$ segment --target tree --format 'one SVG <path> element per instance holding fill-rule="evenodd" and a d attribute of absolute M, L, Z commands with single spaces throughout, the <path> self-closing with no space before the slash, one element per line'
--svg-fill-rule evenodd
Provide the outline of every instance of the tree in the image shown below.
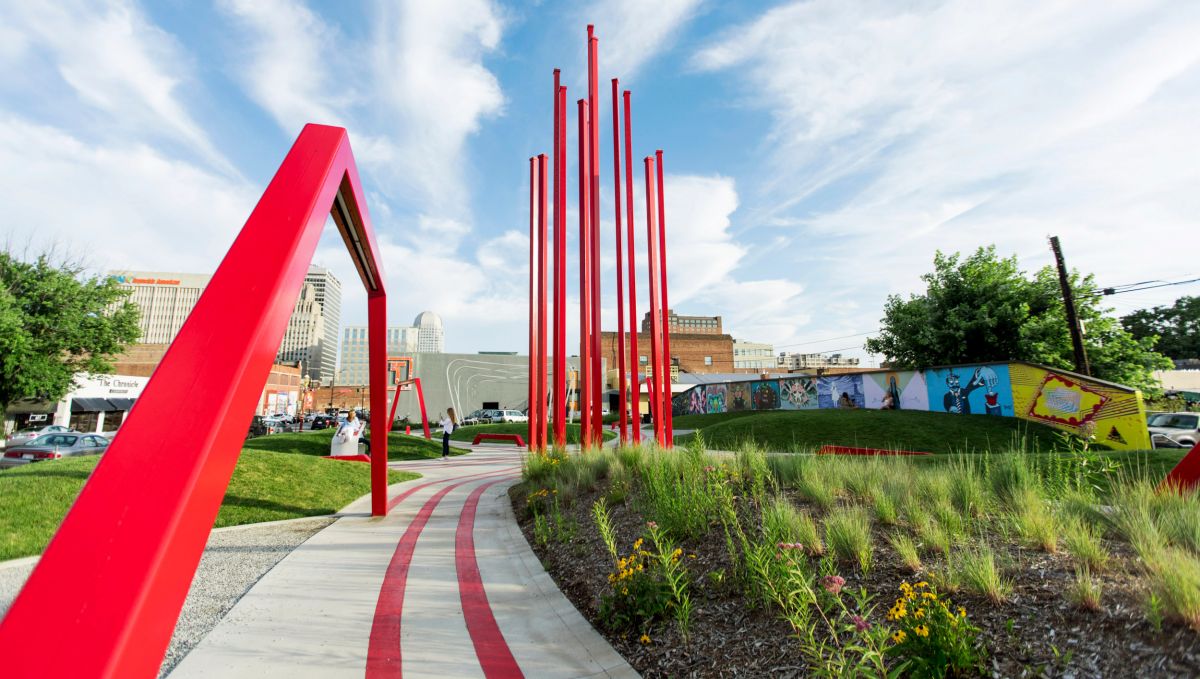
<path fill-rule="evenodd" d="M 21 261 L 10 252 L 0 252 L 0 412 L 15 400 L 28 399 L 60 400 L 72 389 L 74 375 L 79 372 L 99 373 L 112 372 L 111 359 L 139 336 L 139 310 L 127 300 L 129 292 L 107 277 L 86 277 L 82 266 L 70 262 L 54 263 L 50 255 L 42 255 L 32 262 Z"/>
<path fill-rule="evenodd" d="M 866 341 L 866 350 L 884 355 L 890 363 L 903 368 L 995 361 L 1024 360 L 1067 370 L 1073 369 L 1073 351 L 1055 268 L 1047 266 L 1029 278 L 1019 267 L 1016 257 L 998 258 L 994 246 L 987 246 L 966 257 L 936 253 L 933 272 L 921 276 L 927 285 L 926 293 L 906 299 L 891 295 L 885 304 L 880 335 Z M 1094 377 L 1156 392 L 1158 388 L 1151 372 L 1171 366 L 1170 361 L 1154 351 L 1154 338 L 1135 338 L 1126 331 L 1108 309 L 1100 308 L 1093 277 L 1070 272 L 1071 289 L 1077 290 L 1077 309 L 1085 330 L 1084 341 Z"/>
<path fill-rule="evenodd" d="M 1172 306 L 1157 306 L 1151 310 L 1141 309 L 1121 318 L 1122 326 L 1134 337 L 1139 339 L 1158 337 L 1156 348 L 1159 352 L 1173 359 L 1200 359 L 1200 296 L 1178 298 Z"/>

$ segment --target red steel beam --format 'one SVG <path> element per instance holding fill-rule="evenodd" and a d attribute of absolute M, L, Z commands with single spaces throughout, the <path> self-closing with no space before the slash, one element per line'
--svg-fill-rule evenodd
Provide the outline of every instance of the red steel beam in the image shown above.
<path fill-rule="evenodd" d="M 534 414 L 536 384 L 535 371 L 537 348 L 535 330 L 536 326 L 535 305 L 535 243 L 536 239 L 535 222 L 536 163 L 535 157 L 529 157 L 529 280 L 528 355 L 528 382 L 527 395 L 528 411 L 526 440 L 531 451 L 535 449 L 534 428 L 535 412 Z"/>
<path fill-rule="evenodd" d="M 546 448 L 546 440 L 547 424 L 546 419 L 547 369 L 547 270 L 547 173 L 548 157 L 541 153 L 538 157 L 538 227 L 537 231 L 538 259 L 538 343 L 536 386 L 537 386 L 536 425 L 535 438 L 537 450 L 544 452 Z"/>
<path fill-rule="evenodd" d="M 661 348 L 663 353 L 664 369 L 663 411 L 665 447 L 673 447 L 673 421 L 670 338 L 669 319 L 668 286 L 666 247 L 665 200 L 663 173 L 663 152 L 660 148 L 656 153 L 657 189 L 660 271 L 661 280 L 660 287 L 661 296 L 662 330 Z"/>
<path fill-rule="evenodd" d="M 591 345 L 590 272 L 591 242 L 589 225 L 591 213 L 589 202 L 590 191 L 588 149 L 589 112 L 587 99 L 578 99 L 579 184 L 580 314 L 580 376 L 577 392 L 581 421 L 580 439 L 582 448 L 586 450 L 592 443 L 589 408 L 590 395 L 589 380 L 596 378 L 591 372 Z"/>
<path fill-rule="evenodd" d="M 631 383 L 632 411 L 632 439 L 635 444 L 641 442 L 640 419 L 640 360 L 638 346 L 638 333 L 636 304 L 635 231 L 633 192 L 633 169 L 631 130 L 631 112 L 630 93 L 627 89 L 623 94 L 625 165 L 625 175 L 627 230 L 628 284 L 629 294 L 629 367 Z M 614 190 L 620 192 L 619 181 Z M 625 366 L 621 366 L 621 370 L 625 370 Z M 621 338 L 622 345 L 625 338 Z"/>
<path fill-rule="evenodd" d="M 652 404 L 652 414 L 656 439 L 660 445 L 665 447 L 664 419 L 662 409 L 662 392 L 665 380 L 662 371 L 664 363 L 662 359 L 662 318 L 659 268 L 660 262 L 657 243 L 658 233 L 656 222 L 655 157 L 649 156 L 644 159 L 645 172 L 647 215 L 647 235 L 649 290 L 651 313 L 651 321 L 650 325 L 652 381 L 649 399 Z"/>
<path fill-rule="evenodd" d="M 428 417 L 427 419 L 425 400 L 424 401 L 421 379 L 418 377 L 413 380 L 415 384 L 419 402 L 421 414 L 424 433 L 424 437 L 428 440 L 431 440 L 431 435 Z"/>
<path fill-rule="evenodd" d="M 615 219 L 615 235 L 617 310 L 617 361 L 616 366 L 618 374 L 619 441 L 622 445 L 627 442 L 627 381 L 625 376 L 626 364 L 624 321 L 624 281 L 623 270 L 620 152 L 621 144 L 619 106 L 619 83 L 617 78 L 613 78 L 611 82 L 612 90 L 613 136 Z"/>
<path fill-rule="evenodd" d="M 589 385 L 591 389 L 591 436 L 593 444 L 598 446 L 603 444 L 603 429 L 602 414 L 603 406 L 602 393 L 605 377 L 601 369 L 601 351 L 600 336 L 601 332 L 600 233 L 599 115 L 598 86 L 598 40 L 594 34 L 594 26 L 588 25 L 588 43 L 589 81 L 588 92 L 589 114 L 589 164 L 591 221 L 590 226 L 592 255 L 589 261 L 591 280 L 591 370 L 594 376 Z"/>
<path fill-rule="evenodd" d="M 368 291 L 371 408 L 382 416 L 387 410 L 385 290 L 382 263 L 345 129 L 309 124 L 301 132 L 133 408 L 0 625 L 0 653 L 5 677 L 155 677 L 242 447 L 246 429 L 265 384 L 330 210 Z M 387 434 L 371 437 L 373 513 L 386 513 L 386 476 L 376 476 L 376 468 L 386 472 Z M 177 407 L 184 395 L 194 406 Z"/>
<path fill-rule="evenodd" d="M 560 73 L 556 68 L 554 73 L 555 89 L 554 192 L 554 291 L 555 309 L 553 374 L 554 411 L 553 415 L 555 447 L 566 447 L 566 414 L 568 406 L 566 396 L 567 373 L 566 350 L 566 197 L 566 87 L 559 85 Z"/>

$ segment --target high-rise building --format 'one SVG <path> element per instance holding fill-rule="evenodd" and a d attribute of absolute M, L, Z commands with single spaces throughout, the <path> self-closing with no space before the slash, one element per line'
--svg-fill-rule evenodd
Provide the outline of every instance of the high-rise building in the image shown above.
<path fill-rule="evenodd" d="M 316 300 L 316 287 L 310 283 L 305 283 L 292 314 L 289 319 L 288 326 L 277 354 L 276 363 L 298 363 L 303 375 L 314 379 L 320 379 L 326 336 L 322 309 Z"/>
<path fill-rule="evenodd" d="M 313 300 L 319 308 L 323 326 L 321 331 L 323 341 L 318 344 L 317 350 L 305 367 L 310 377 L 319 380 L 324 384 L 332 383 L 334 377 L 338 343 L 338 330 L 340 326 L 341 284 L 329 269 L 317 266 L 310 266 L 305 278 L 305 284 L 313 286 Z"/>
<path fill-rule="evenodd" d="M 734 372 L 766 372 L 776 368 L 776 360 L 772 344 L 751 342 L 740 340 L 734 340 L 733 345 Z"/>
<path fill-rule="evenodd" d="M 669 332 L 673 334 L 712 334 L 719 335 L 723 334 L 722 325 L 722 317 L 688 316 L 677 315 L 673 310 L 667 310 L 667 320 Z M 649 332 L 650 324 L 650 312 L 646 312 L 642 321 L 641 333 Z"/>
<path fill-rule="evenodd" d="M 442 320 L 436 313 L 429 311 L 422 311 L 415 319 L 413 324 L 418 330 L 418 351 L 428 353 L 444 353 L 444 336 Z"/>
<path fill-rule="evenodd" d="M 169 344 L 176 336 L 210 280 L 210 275 L 198 274 L 133 271 L 112 271 L 109 275 L 123 286 L 133 290 L 129 300 L 137 306 L 141 313 L 139 324 L 141 331 L 139 343 L 158 344 Z"/>
<path fill-rule="evenodd" d="M 340 367 L 338 373 L 337 385 L 369 385 L 368 359 L 369 353 L 368 330 L 367 326 L 347 326 L 343 331 Z M 418 350 L 418 328 L 405 326 L 392 326 L 387 329 L 387 352 L 389 356 L 411 355 Z"/>

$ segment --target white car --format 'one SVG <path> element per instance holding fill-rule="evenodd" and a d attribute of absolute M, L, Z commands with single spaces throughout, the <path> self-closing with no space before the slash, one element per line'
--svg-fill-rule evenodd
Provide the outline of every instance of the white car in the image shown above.
<path fill-rule="evenodd" d="M 68 427 L 59 425 L 42 425 L 44 426 L 27 427 L 11 434 L 4 440 L 6 448 L 25 444 L 45 434 L 64 433 L 79 433 Z"/>
<path fill-rule="evenodd" d="M 1200 413 L 1175 412 L 1173 413 L 1158 413 L 1150 417 L 1148 423 L 1149 432 L 1153 435 L 1160 434 L 1186 447 L 1194 446 L 1200 439 Z"/>
<path fill-rule="evenodd" d="M 496 412 L 499 413 L 492 418 L 492 422 L 515 423 L 523 423 L 528 422 L 528 417 L 519 411 L 513 410 L 501 410 Z"/>

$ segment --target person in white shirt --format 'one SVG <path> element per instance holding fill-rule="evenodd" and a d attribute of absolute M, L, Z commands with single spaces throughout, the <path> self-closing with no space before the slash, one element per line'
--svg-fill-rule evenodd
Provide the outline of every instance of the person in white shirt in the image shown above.
<path fill-rule="evenodd" d="M 362 422 L 358 420 L 355 411 L 350 411 L 347 420 L 341 423 L 331 442 L 331 456 L 342 456 L 357 455 L 360 436 L 362 432 Z"/>
<path fill-rule="evenodd" d="M 439 421 L 443 434 L 442 438 L 443 446 L 443 459 L 447 459 L 449 455 L 449 445 L 450 437 L 457 425 L 457 419 L 453 408 L 448 408 L 445 414 Z"/>

